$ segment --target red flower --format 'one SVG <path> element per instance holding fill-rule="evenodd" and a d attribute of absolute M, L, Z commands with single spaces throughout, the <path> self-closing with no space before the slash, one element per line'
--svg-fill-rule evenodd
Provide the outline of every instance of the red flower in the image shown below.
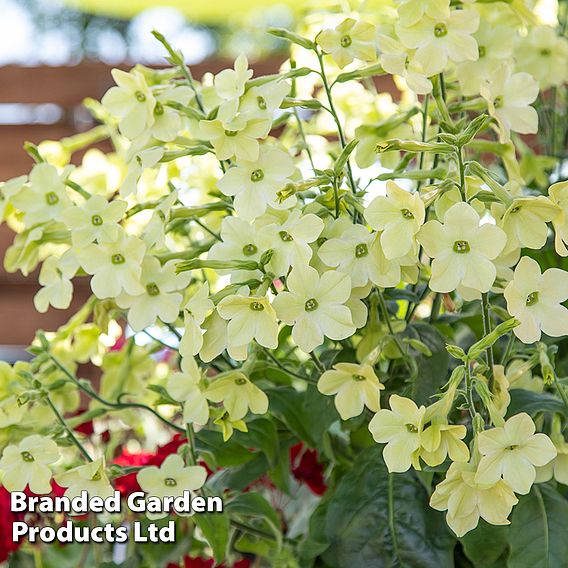
<path fill-rule="evenodd" d="M 179 565 L 171 563 L 165 568 L 228 568 L 225 564 L 215 565 L 213 559 L 206 559 L 199 557 L 193 557 L 185 556 L 183 565 Z M 231 568 L 250 568 L 252 562 L 248 559 L 244 559 L 234 563 Z"/>
<path fill-rule="evenodd" d="M 114 463 L 125 467 L 134 466 L 142 466 L 149 465 L 151 460 L 155 455 L 147 452 L 131 453 L 124 449 L 121 454 L 115 458 Z M 116 478 L 115 483 L 115 488 L 120 492 L 122 496 L 126 496 L 134 492 L 141 490 L 136 478 L 136 471 Z"/>
<path fill-rule="evenodd" d="M 18 544 L 12 541 L 12 526 L 14 521 L 20 520 L 21 515 L 17 515 L 10 510 L 10 493 L 4 488 L 0 486 L 0 563 L 6 561 L 11 553 L 18 549 L 22 545 L 21 540 Z"/>
<path fill-rule="evenodd" d="M 323 466 L 318 462 L 317 451 L 305 448 L 301 442 L 290 448 L 291 471 L 295 478 L 300 482 L 306 483 L 310 490 L 317 495 L 322 495 L 327 489 L 323 476 Z"/>

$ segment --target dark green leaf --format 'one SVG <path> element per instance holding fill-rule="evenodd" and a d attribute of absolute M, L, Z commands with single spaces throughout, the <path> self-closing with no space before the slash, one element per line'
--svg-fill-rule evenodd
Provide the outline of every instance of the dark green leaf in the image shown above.
<path fill-rule="evenodd" d="M 324 534 L 319 531 L 314 536 L 311 546 L 330 544 L 321 557 L 332 568 L 350 568 L 354 567 L 377 568 L 410 567 L 415 568 L 453 568 L 453 549 L 456 541 L 451 535 L 442 514 L 430 508 L 428 504 L 429 497 L 424 487 L 412 472 L 401 474 L 389 474 L 382 459 L 382 449 L 378 446 L 374 446 L 360 453 L 352 470 L 346 474 L 325 506 L 324 519 L 319 519 L 324 525 Z"/>
<path fill-rule="evenodd" d="M 537 414 L 546 412 L 566 414 L 566 408 L 560 399 L 551 394 L 546 392 L 538 393 L 522 389 L 510 389 L 511 401 L 507 410 L 507 417 L 512 416 L 521 412 L 525 412 L 533 416 Z"/>
<path fill-rule="evenodd" d="M 481 519 L 478 526 L 460 539 L 466 556 L 473 564 L 475 568 L 501 568 L 503 565 L 502 558 L 508 549 L 508 536 L 509 526 L 501 526 L 491 525 Z"/>
<path fill-rule="evenodd" d="M 200 513 L 193 515 L 192 519 L 201 530 L 212 550 L 214 555 L 215 560 L 218 564 L 224 560 L 229 539 L 230 520 L 228 514 L 224 513 Z"/>
<path fill-rule="evenodd" d="M 250 448 L 260 449 L 266 455 L 270 467 L 274 467 L 276 461 L 276 457 L 278 453 L 278 436 L 276 426 L 271 420 L 260 418 L 247 423 L 248 432 L 244 433 L 236 432 L 236 440 L 243 446 Z"/>
<path fill-rule="evenodd" d="M 520 497 L 519 502 L 513 510 L 509 535 L 511 551 L 507 568 L 559 568 L 566 565 L 568 557 L 568 540 L 566 531 L 568 526 L 568 501 L 564 498 L 550 485 L 534 485 L 529 495 Z"/>

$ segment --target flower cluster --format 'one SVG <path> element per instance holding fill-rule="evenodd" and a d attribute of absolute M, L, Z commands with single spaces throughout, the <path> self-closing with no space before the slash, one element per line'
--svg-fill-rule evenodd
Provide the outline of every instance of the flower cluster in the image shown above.
<path fill-rule="evenodd" d="M 71 497 L 86 488 L 91 495 L 109 496 L 114 478 L 126 475 L 97 442 L 100 429 L 79 437 L 70 425 L 92 420 L 117 432 L 136 428 L 158 443 L 159 425 L 187 433 L 187 444 L 158 464 L 141 461 L 135 481 L 147 494 L 160 497 L 201 490 L 208 475 L 196 459 L 203 456 L 212 469 L 236 464 L 232 449 L 216 460 L 214 436 L 232 444 L 248 436 L 262 449 L 259 427 L 268 438 L 273 419 L 292 433 L 287 448 L 304 441 L 294 406 L 282 396 L 334 396 L 336 433 L 362 425 L 384 447 L 382 456 L 390 473 L 430 467 L 447 472 L 431 494 L 431 507 L 447 512 L 447 523 L 459 537 L 477 526 L 479 519 L 505 525 L 518 497 L 552 476 L 566 484 L 566 443 L 558 420 L 536 422 L 524 411 L 506 414 L 515 388 L 540 393 L 554 382 L 554 348 L 541 341 L 568 336 L 568 271 L 546 268 L 538 253 L 555 234 L 548 254 L 568 255 L 568 182 L 562 181 L 555 154 L 542 161 L 527 135 L 538 131 L 537 97 L 568 82 L 568 40 L 529 14 L 524 2 L 455 4 L 446 0 L 397 0 L 395 15 L 355 14 L 308 22 L 301 35 L 276 28 L 271 33 L 292 43 L 292 57 L 277 74 L 255 77 L 244 54 L 229 68 L 195 81 L 178 52 L 159 34 L 155 34 L 169 52 L 172 69 L 113 71 L 115 85 L 91 109 L 102 122 L 94 134 L 62 140 L 57 153 L 40 146 L 29 149 L 36 161 L 30 174 L 0 185 L 0 215 L 18 234 L 6 255 L 5 268 L 27 274 L 40 267 L 36 309 L 69 308 L 77 279 L 88 277 L 93 296 L 68 324 L 50 334 L 39 333 L 31 348 L 34 360 L 0 368 L 0 425 L 10 427 L 0 464 L 5 489 L 50 493 L 52 475 Z M 417 362 L 433 357 L 434 344 L 419 334 L 428 321 L 437 338 L 442 332 L 458 365 L 444 366 L 425 405 L 412 398 L 423 371 Z M 111 155 L 90 149 L 77 167 L 65 157 L 100 137 L 101 128 L 115 146 Z M 79 364 L 89 362 L 101 370 L 100 386 L 78 377 Z M 401 91 L 400 101 L 376 92 L 377 84 L 393 77 Z M 93 400 L 84 414 L 70 418 L 79 407 L 79 392 Z M 111 412 L 121 412 L 119 425 L 109 418 Z M 128 339 L 117 344 L 124 326 Z M 318 469 L 317 487 L 326 487 Z M 543 380 L 531 374 L 539 365 Z"/>

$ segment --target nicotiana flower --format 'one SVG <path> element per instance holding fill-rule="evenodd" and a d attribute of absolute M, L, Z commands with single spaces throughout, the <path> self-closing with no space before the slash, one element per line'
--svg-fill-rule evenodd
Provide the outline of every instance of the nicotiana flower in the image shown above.
<path fill-rule="evenodd" d="M 431 289 L 438 292 L 450 292 L 456 289 L 460 284 L 480 292 L 487 292 L 494 282 L 496 275 L 496 268 L 492 260 L 496 258 L 506 244 L 506 235 L 500 228 L 490 224 L 480 225 L 480 218 L 476 211 L 467 203 L 461 202 L 449 208 L 445 215 L 443 224 L 436 220 L 428 221 L 420 230 L 417 236 L 428 256 L 434 259 L 432 263 L 432 276 L 429 284 Z"/>
<path fill-rule="evenodd" d="M 543 466 L 550 462 L 555 457 L 557 453 L 553 443 L 547 435 L 540 433 L 535 433 L 536 427 L 530 416 L 524 412 L 510 417 L 503 426 L 481 432 L 477 438 L 477 445 L 482 458 L 479 463 L 475 478 L 476 483 L 489 484 L 495 484 L 502 478 L 516 493 L 527 494 L 535 480 L 536 476 L 535 466 Z"/>
<path fill-rule="evenodd" d="M 538 129 L 538 115 L 536 111 L 531 105 L 537 98 L 539 91 L 539 85 L 532 76 L 524 72 L 512 73 L 510 65 L 502 65 L 495 70 L 491 76 L 490 80 L 481 85 L 480 93 L 487 101 L 489 113 L 498 122 L 500 143 L 505 143 L 510 140 L 510 131 L 526 134 L 536 133 Z"/>
<path fill-rule="evenodd" d="M 204 321 L 202 325 L 204 332 L 202 339 L 202 346 L 199 350 L 199 355 L 202 361 L 207 362 L 211 361 L 222 353 L 226 349 L 231 358 L 240 361 L 247 359 L 248 345 L 235 345 L 229 342 L 228 331 L 228 322 L 220 316 L 217 310 L 214 310 Z"/>
<path fill-rule="evenodd" d="M 91 462 L 75 468 L 58 475 L 55 478 L 59 485 L 66 488 L 65 496 L 71 499 L 80 495 L 82 491 L 87 491 L 89 498 L 96 496 L 100 497 L 104 499 L 113 495 L 113 489 L 106 474 L 104 458 L 99 458 Z"/>
<path fill-rule="evenodd" d="M 156 102 L 143 74 L 135 69 L 128 73 L 114 68 L 111 72 L 117 86 L 110 88 L 101 100 L 103 106 L 107 108 L 109 112 L 119 118 L 119 129 L 124 136 L 132 140 L 139 136 L 154 123 L 154 110 Z"/>
<path fill-rule="evenodd" d="M 214 308 L 214 304 L 209 298 L 209 286 L 207 282 L 203 284 L 199 285 L 188 300 L 183 309 L 184 317 L 184 333 L 179 345 L 179 352 L 182 357 L 191 357 L 197 354 L 200 350 L 203 344 L 203 331 L 201 327 L 208 313 Z"/>
<path fill-rule="evenodd" d="M 127 173 L 120 187 L 120 196 L 125 197 L 137 193 L 137 184 L 144 171 L 156 166 L 164 153 L 164 147 L 158 146 L 154 146 L 137 152 L 129 161 Z"/>
<path fill-rule="evenodd" d="M 351 18 L 347 18 L 334 29 L 328 29 L 324 30 L 317 36 L 316 41 L 320 46 L 324 52 L 330 54 L 339 67 L 343 68 L 355 59 L 363 61 L 374 61 L 376 57 L 376 47 L 374 42 L 376 33 L 375 26 L 367 22 L 355 20 Z"/>
<path fill-rule="evenodd" d="M 263 214 L 268 206 L 276 208 L 293 206 L 297 199 L 288 200 L 282 205 L 278 203 L 277 194 L 286 184 L 291 182 L 290 177 L 294 174 L 295 168 L 293 161 L 289 154 L 274 146 L 266 145 L 261 147 L 258 159 L 253 161 L 240 161 L 233 167 L 229 168 L 223 177 L 218 181 L 217 186 L 225 195 L 234 196 L 234 206 L 239 216 L 248 221 L 252 220 Z"/>
<path fill-rule="evenodd" d="M 20 193 L 27 181 L 27 176 L 23 175 L 0 183 L 0 223 L 4 220 L 11 208 L 7 206 L 11 204 L 11 198 L 15 195 Z"/>
<path fill-rule="evenodd" d="M 11 198 L 11 202 L 16 208 L 24 213 L 24 223 L 28 226 L 52 220 L 60 220 L 63 211 L 72 205 L 65 184 L 65 178 L 69 175 L 69 170 L 65 169 L 61 173 L 53 166 L 47 163 L 39 163 L 34 166 L 29 177 L 29 185 L 25 185 L 21 190 Z"/>
<path fill-rule="evenodd" d="M 37 310 L 42 313 L 46 312 L 50 305 L 58 309 L 67 309 L 71 303 L 73 292 L 73 285 L 71 280 L 75 275 L 79 267 L 76 256 L 72 250 L 69 250 L 59 258 L 55 256 L 50 256 L 43 262 L 38 279 L 39 283 L 42 287 L 34 297 L 34 304 Z"/>
<path fill-rule="evenodd" d="M 212 144 L 219 160 L 233 159 L 253 161 L 258 159 L 259 153 L 259 144 L 258 140 L 266 137 L 270 131 L 271 123 L 263 119 L 254 119 L 248 120 L 238 117 L 229 122 L 223 122 L 218 119 L 200 122 L 201 135 Z"/>
<path fill-rule="evenodd" d="M 143 140 L 137 139 L 137 143 L 146 142 L 152 137 L 158 140 L 166 142 L 174 139 L 182 129 L 183 125 L 183 117 L 179 111 L 171 107 L 169 103 L 175 103 L 183 105 L 187 105 L 194 95 L 190 87 L 182 85 L 169 87 L 159 92 L 155 93 L 156 102 L 153 110 L 154 120 L 153 124 L 142 133 L 140 137 Z"/>
<path fill-rule="evenodd" d="M 380 409 L 371 420 L 368 427 L 375 441 L 379 443 L 387 443 L 382 453 L 389 472 L 405 472 L 413 465 L 419 470 L 419 462 L 418 457 L 421 444 L 421 435 L 423 428 L 424 415 L 427 409 L 423 406 L 419 407 L 410 399 L 394 394 L 388 399 L 391 410 L 385 409 Z"/>
<path fill-rule="evenodd" d="M 560 416 L 556 413 L 552 419 L 551 430 L 550 437 L 557 451 L 556 457 L 545 466 L 537 467 L 537 474 L 535 482 L 540 483 L 548 481 L 553 478 L 558 482 L 568 486 L 568 445 L 562 432 L 562 425 Z"/>
<path fill-rule="evenodd" d="M 205 397 L 212 402 L 218 403 L 222 402 L 232 421 L 237 421 L 243 419 L 249 410 L 255 414 L 265 414 L 268 409 L 268 398 L 265 393 L 250 381 L 242 372 L 236 371 L 231 371 L 215 377 L 205 392 Z"/>
<path fill-rule="evenodd" d="M 400 266 L 396 263 L 383 262 L 383 253 L 378 235 L 371 233 L 362 225 L 349 225 L 340 237 L 327 240 L 318 251 L 319 258 L 329 267 L 337 267 L 338 271 L 349 274 L 353 288 L 366 286 L 369 282 L 382 286 L 395 286 L 400 280 Z M 388 272 L 382 272 L 386 265 Z"/>
<path fill-rule="evenodd" d="M 46 494 L 52 492 L 51 484 L 52 472 L 49 466 L 59 460 L 60 454 L 57 444 L 52 439 L 38 435 L 32 435 L 25 438 L 17 445 L 9 445 L 4 449 L 0 462 L 0 470 L 3 474 L 1 480 L 4 487 L 9 491 L 24 491 L 27 487 L 35 494 Z"/>
<path fill-rule="evenodd" d="M 421 439 L 421 446 L 420 457 L 430 466 L 435 466 L 441 464 L 448 456 L 454 462 L 467 462 L 470 456 L 468 447 L 463 441 L 467 433 L 467 428 L 463 425 L 454 425 L 443 422 L 434 421 L 422 432 Z"/>
<path fill-rule="evenodd" d="M 566 246 L 568 242 L 568 181 L 555 183 L 551 186 L 548 191 L 550 199 L 558 208 L 556 215 L 552 220 L 555 233 L 555 248 L 557 253 L 562 256 L 568 256 L 568 250 Z"/>
<path fill-rule="evenodd" d="M 290 267 L 307 265 L 311 259 L 312 251 L 310 244 L 317 240 L 323 229 L 324 223 L 319 217 L 312 213 L 303 214 L 298 210 L 293 210 L 283 221 L 269 224 L 261 228 L 258 233 L 258 238 L 264 250 L 272 249 L 274 253 L 270 261 L 267 265 L 267 269 L 277 276 L 286 275 Z"/>
<path fill-rule="evenodd" d="M 406 256 L 414 250 L 416 244 L 415 237 L 425 218 L 425 209 L 423 201 L 418 193 L 413 194 L 403 189 L 394 182 L 388 181 L 386 188 L 386 196 L 380 196 L 375 198 L 366 209 L 365 214 L 366 220 L 373 229 L 381 231 L 380 240 L 385 257 L 389 260 Z"/>
<path fill-rule="evenodd" d="M 455 62 L 478 59 L 478 45 L 472 34 L 476 31 L 479 25 L 479 13 L 469 9 L 454 10 L 447 14 L 442 14 L 438 17 L 434 18 L 426 16 L 409 25 L 402 20 L 397 21 L 396 31 L 403 44 L 408 48 L 416 49 L 415 58 L 422 66 L 426 75 L 431 76 L 442 72 L 447 65 L 449 59 Z"/>
<path fill-rule="evenodd" d="M 539 265 L 535 260 L 525 256 L 520 261 L 515 269 L 513 278 L 504 291 L 508 312 L 522 323 L 513 329 L 514 334 L 524 343 L 532 343 L 539 340 L 542 332 L 553 337 L 560 337 L 568 334 L 568 309 L 561 305 L 568 297 L 568 272 L 555 268 L 551 268 L 542 273 Z"/>
<path fill-rule="evenodd" d="M 146 248 L 143 242 L 139 238 L 122 234 L 117 241 L 109 243 L 91 244 L 78 253 L 78 259 L 85 272 L 92 275 L 91 286 L 94 294 L 100 299 L 118 296 L 122 290 L 131 295 L 136 295 L 144 293 L 144 289 L 140 282 L 142 263 Z"/>
<path fill-rule="evenodd" d="M 332 369 L 323 373 L 318 382 L 317 387 L 320 392 L 326 395 L 335 395 L 334 403 L 342 419 L 346 420 L 362 413 L 365 406 L 375 413 L 380 409 L 380 391 L 385 388 L 376 375 L 372 367 L 367 364 L 345 363 L 336 363 Z"/>
<path fill-rule="evenodd" d="M 264 85 L 260 85 L 249 88 L 241 98 L 238 107 L 239 116 L 247 120 L 256 119 L 265 120 L 271 126 L 275 113 L 280 107 L 285 97 L 290 92 L 290 85 L 287 81 L 281 80 L 277 80 Z"/>
<path fill-rule="evenodd" d="M 253 261 L 258 262 L 263 252 L 268 249 L 260 243 L 260 239 L 255 225 L 251 224 L 244 220 L 237 217 L 230 216 L 224 218 L 221 225 L 221 230 L 220 234 L 222 241 L 213 245 L 209 251 L 208 255 L 208 259 L 213 260 L 225 260 L 230 261 L 234 260 Z M 260 270 L 238 270 L 222 269 L 217 271 L 220 274 L 231 274 L 231 280 L 234 282 L 243 282 L 249 279 L 262 277 Z"/>
<path fill-rule="evenodd" d="M 245 55 L 241 54 L 236 59 L 234 65 L 234 69 L 224 69 L 215 76 L 214 83 L 215 93 L 222 101 L 217 115 L 220 120 L 224 122 L 230 122 L 235 116 L 238 110 L 240 97 L 244 94 L 246 82 L 253 76 L 253 71 L 248 68 L 248 61 Z"/>
<path fill-rule="evenodd" d="M 95 241 L 102 242 L 112 242 L 118 239 L 121 227 L 118 223 L 122 219 L 127 208 L 127 202 L 119 200 L 108 202 L 103 196 L 94 195 L 80 206 L 74 206 L 62 212 L 61 218 L 65 224 L 71 231 L 71 238 L 74 247 L 82 248 Z"/>
<path fill-rule="evenodd" d="M 320 276 L 316 270 L 311 267 L 300 264 L 293 269 L 287 279 L 287 291 L 279 293 L 273 303 L 279 318 L 289 325 L 293 325 L 292 337 L 296 344 L 305 352 L 310 352 L 323 343 L 325 336 L 335 340 L 345 339 L 353 334 L 355 329 L 349 308 L 345 304 L 351 295 L 351 284 L 349 275 L 334 271 L 328 271 Z"/>
<path fill-rule="evenodd" d="M 397 75 L 404 78 L 409 88 L 417 94 L 429 94 L 432 90 L 432 83 L 428 78 L 421 63 L 411 56 L 408 50 L 398 41 L 386 35 L 379 35 L 378 41 L 380 53 L 380 59 L 381 65 L 386 72 L 393 75 Z"/>
<path fill-rule="evenodd" d="M 568 80 L 568 40 L 564 37 L 559 36 L 553 26 L 536 26 L 529 28 L 527 37 L 518 37 L 516 48 L 516 68 L 521 71 L 527 72 L 538 81 L 541 89 L 546 89 L 552 86 L 557 86 Z"/>
<path fill-rule="evenodd" d="M 133 330 L 137 332 L 154 324 L 157 318 L 166 323 L 173 323 L 177 319 L 183 298 L 181 291 L 186 288 L 191 277 L 190 272 L 176 274 L 176 261 L 170 261 L 162 265 L 156 257 L 146 255 L 142 262 L 140 278 L 140 283 L 144 289 L 138 294 L 133 294 L 123 291 L 116 297 L 117 304 L 122 308 L 128 309 L 128 321 Z"/>
<path fill-rule="evenodd" d="M 146 467 L 139 471 L 136 477 L 141 489 L 150 496 L 162 499 L 165 497 L 182 497 L 185 491 L 194 491 L 201 488 L 205 482 L 207 477 L 207 473 L 205 468 L 201 466 L 186 466 L 181 456 L 177 454 L 170 454 L 159 467 L 155 466 Z M 146 512 L 147 516 L 152 519 L 157 519 L 165 517 L 170 513 L 165 512 Z"/>
<path fill-rule="evenodd" d="M 551 200 L 544 196 L 536 197 L 519 197 L 515 199 L 497 223 L 505 232 L 507 236 L 507 244 L 502 253 L 506 254 L 517 248 L 524 247 L 535 249 L 540 249 L 545 245 L 548 234 L 548 228 L 547 223 L 554 219 L 559 213 L 559 209 Z"/>
<path fill-rule="evenodd" d="M 513 507 L 519 502 L 512 489 L 501 479 L 492 484 L 481 484 L 476 481 L 476 464 L 473 460 L 469 463 L 455 462 L 451 464 L 444 480 L 438 484 L 430 500 L 430 505 L 435 509 L 441 511 L 447 510 L 446 520 L 449 526 L 459 538 L 463 536 L 478 525 L 480 517 L 492 525 L 510 525 L 508 519 Z"/>
<path fill-rule="evenodd" d="M 177 401 L 183 403 L 183 418 L 185 423 L 204 425 L 209 421 L 209 405 L 201 387 L 202 378 L 202 374 L 194 358 L 192 357 L 183 357 L 181 366 L 182 368 L 181 372 L 172 373 L 168 378 L 166 389 L 171 397 Z"/>
<path fill-rule="evenodd" d="M 397 11 L 401 22 L 406 26 L 411 26 L 420 20 L 425 16 L 435 19 L 445 19 L 449 17 L 450 13 L 450 6 L 448 0 L 398 0 Z"/>
<path fill-rule="evenodd" d="M 222 318 L 229 321 L 227 331 L 230 344 L 238 346 L 247 346 L 254 339 L 261 345 L 270 349 L 275 349 L 278 345 L 278 325 L 275 311 L 267 297 L 236 295 L 230 295 L 222 299 L 217 306 L 217 311 Z"/>
<path fill-rule="evenodd" d="M 478 59 L 474 61 L 465 61 L 456 65 L 456 72 L 463 94 L 467 96 L 479 94 L 481 84 L 491 78 L 493 72 L 504 63 L 512 61 L 512 47 L 511 36 L 515 34 L 514 28 L 505 24 L 495 24 L 482 19 L 478 30 L 474 35 L 478 45 Z"/>

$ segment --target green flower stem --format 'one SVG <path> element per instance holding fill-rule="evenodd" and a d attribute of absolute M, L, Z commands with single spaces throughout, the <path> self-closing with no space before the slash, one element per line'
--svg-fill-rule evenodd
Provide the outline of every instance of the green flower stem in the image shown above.
<path fill-rule="evenodd" d="M 322 373 L 326 370 L 324 366 L 319 359 L 317 355 L 317 354 L 313 351 L 309 353 L 310 358 L 311 358 L 319 372 Z"/>
<path fill-rule="evenodd" d="M 476 413 L 475 405 L 473 397 L 473 382 L 471 374 L 470 362 L 467 359 L 465 362 L 465 389 L 466 403 L 470 415 L 473 421 Z"/>
<path fill-rule="evenodd" d="M 559 382 L 555 373 L 554 376 L 554 384 L 558 393 L 564 404 L 567 409 L 568 409 L 568 395 L 563 385 L 559 383 Z"/>
<path fill-rule="evenodd" d="M 262 350 L 273 363 L 279 368 L 286 373 L 291 375 L 297 378 L 313 384 L 317 384 L 317 381 L 309 377 L 299 374 L 283 365 L 266 347 L 260 346 Z"/>
<path fill-rule="evenodd" d="M 342 150 L 346 147 L 346 138 L 344 134 L 343 129 L 334 105 L 330 86 L 326 74 L 322 54 L 316 46 L 314 49 L 319 62 L 321 72 L 320 73 L 324 89 L 325 90 L 329 105 L 329 109 L 327 109 L 330 113 L 336 125 L 340 143 Z M 349 185 L 353 193 L 357 194 L 357 188 L 353 176 L 349 158 L 346 164 Z"/>
<path fill-rule="evenodd" d="M 489 312 L 489 307 L 488 294 L 483 292 L 481 301 L 482 305 L 482 315 L 484 332 L 484 336 L 487 336 L 491 331 L 491 322 Z M 489 368 L 488 387 L 491 393 L 493 393 L 494 383 L 494 359 L 493 346 L 491 345 L 486 351 L 486 360 Z"/>
<path fill-rule="evenodd" d="M 142 403 L 130 403 L 114 402 L 108 401 L 101 397 L 94 391 L 79 381 L 72 373 L 68 371 L 62 363 L 55 357 L 48 352 L 48 356 L 61 372 L 83 392 L 98 402 L 112 409 L 119 410 L 131 408 L 143 409 L 151 413 L 163 423 L 180 433 L 185 433 L 185 429 L 178 426 L 163 416 L 154 409 Z"/>
<path fill-rule="evenodd" d="M 83 198 L 88 199 L 91 197 L 91 194 L 80 186 L 80 185 L 68 179 L 66 180 L 65 181 L 65 185 L 72 189 L 83 197 Z"/>
<path fill-rule="evenodd" d="M 192 424 L 186 422 L 185 429 L 187 438 L 188 450 L 186 456 L 187 465 L 192 466 L 197 465 L 197 460 L 195 450 L 195 436 Z"/>
<path fill-rule="evenodd" d="M 66 431 L 70 439 L 87 461 L 91 462 L 93 461 L 88 452 L 75 436 L 72 430 L 68 425 L 65 420 L 51 400 L 49 396 L 45 396 L 45 400 L 52 411 L 55 415 L 58 421 L 63 427 Z"/>
<path fill-rule="evenodd" d="M 190 220 L 198 225 L 204 230 L 212 236 L 219 241 L 223 241 L 221 237 L 218 233 L 214 231 L 209 228 L 196 217 L 192 217 Z"/>

